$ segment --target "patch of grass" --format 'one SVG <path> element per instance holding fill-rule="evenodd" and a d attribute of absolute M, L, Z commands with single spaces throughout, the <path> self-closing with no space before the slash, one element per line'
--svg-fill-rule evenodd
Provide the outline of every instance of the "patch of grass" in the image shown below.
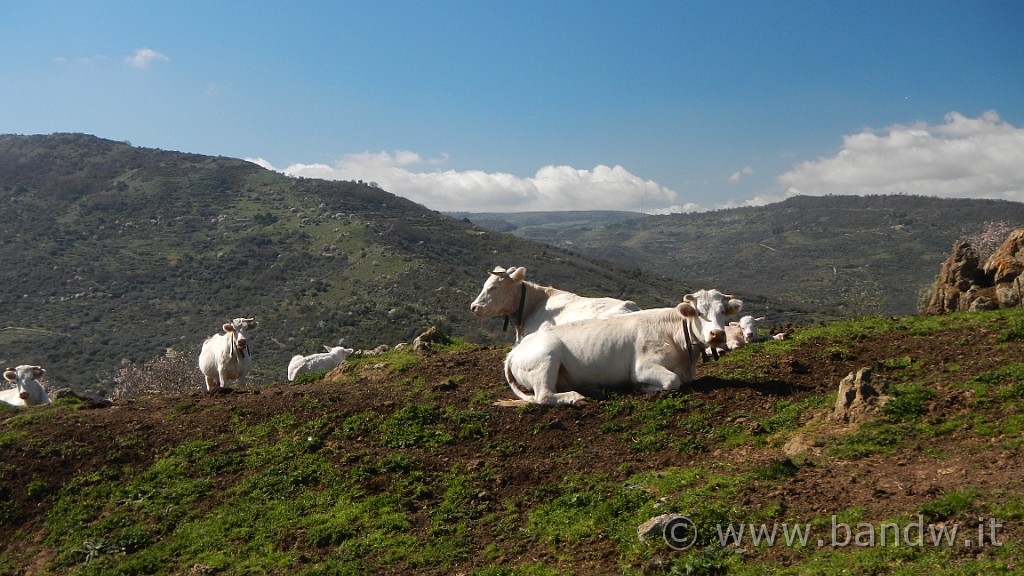
<path fill-rule="evenodd" d="M 654 500 L 649 492 L 632 482 L 622 486 L 606 482 L 596 482 L 591 478 L 572 476 L 566 478 L 559 486 L 551 488 L 554 494 L 540 499 L 540 503 L 530 511 L 527 521 L 527 530 L 530 535 L 552 542 L 570 542 L 610 538 L 623 545 L 633 545 L 636 540 L 636 527 L 653 514 Z"/>
<path fill-rule="evenodd" d="M 839 437 L 835 444 L 826 450 L 829 455 L 843 459 L 857 459 L 875 454 L 892 452 L 907 439 L 907 427 L 880 421 L 867 421 L 856 432 Z"/>
<path fill-rule="evenodd" d="M 893 385 L 887 390 L 891 399 L 883 406 L 883 412 L 887 419 L 893 422 L 905 422 L 914 420 L 928 411 L 928 403 L 938 397 L 938 393 L 933 389 L 914 383 Z"/>
<path fill-rule="evenodd" d="M 855 359 L 856 357 L 847 347 L 839 345 L 830 345 L 824 349 L 824 356 L 828 359 L 835 361 L 849 361 Z"/>
<path fill-rule="evenodd" d="M 444 419 L 448 421 L 454 430 L 455 437 L 459 439 L 474 438 L 481 438 L 486 437 L 489 433 L 487 425 L 490 418 L 490 412 L 483 410 L 469 410 L 460 408 L 453 406 L 446 406 L 442 412 Z"/>
<path fill-rule="evenodd" d="M 33 407 L 23 408 L 18 408 L 10 407 L 19 414 L 4 421 L 4 424 L 11 427 L 20 427 L 25 426 L 38 425 L 51 422 L 57 418 L 58 414 L 58 410 L 53 407 L 50 407 L 41 409 Z"/>
<path fill-rule="evenodd" d="M 762 419 L 760 423 L 764 430 L 769 434 L 783 433 L 793 431 L 797 429 L 808 412 L 826 406 L 828 402 L 828 396 L 820 396 L 794 402 L 787 400 L 780 401 L 774 404 L 771 409 L 773 414 Z"/>
<path fill-rule="evenodd" d="M 384 419 L 377 430 L 382 445 L 393 448 L 403 448 L 416 447 L 427 448 L 440 446 L 451 442 L 455 439 L 438 425 L 441 420 L 441 411 L 436 405 L 422 405 L 413 403 L 407 405 L 393 415 Z"/>
<path fill-rule="evenodd" d="M 27 432 L 11 430 L 8 430 L 0 433 L 0 447 L 12 446 L 27 436 Z"/>
<path fill-rule="evenodd" d="M 1012 316 L 1007 317 L 1007 327 L 998 335 L 997 340 L 1000 342 L 1020 342 L 1024 341 L 1024 315 L 1019 313 Z"/>
<path fill-rule="evenodd" d="M 939 498 L 920 505 L 916 508 L 917 512 L 923 515 L 928 522 L 937 522 L 952 519 L 971 510 L 980 495 L 979 491 L 973 487 L 968 489 L 948 493 Z"/>
<path fill-rule="evenodd" d="M 331 370 L 323 370 L 325 371 L 311 372 L 297 375 L 290 385 L 302 385 L 317 382 L 323 379 Z"/>

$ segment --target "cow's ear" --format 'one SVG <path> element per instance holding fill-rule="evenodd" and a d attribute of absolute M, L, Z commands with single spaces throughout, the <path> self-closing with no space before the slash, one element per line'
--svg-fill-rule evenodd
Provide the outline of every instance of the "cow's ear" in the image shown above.
<path fill-rule="evenodd" d="M 734 327 L 740 327 L 740 325 L 738 322 L 732 321 L 734 322 L 729 322 L 728 325 Z"/>
<path fill-rule="evenodd" d="M 738 314 L 742 309 L 743 304 L 741 300 L 733 298 L 731 298 L 727 301 L 724 312 L 727 315 L 731 315 Z"/>
<path fill-rule="evenodd" d="M 38 379 L 44 376 L 46 372 L 41 366 L 33 366 L 33 377 Z"/>
<path fill-rule="evenodd" d="M 17 373 L 12 368 L 8 368 L 4 373 L 4 379 L 10 382 L 15 382 L 17 377 Z"/>
<path fill-rule="evenodd" d="M 225 332 L 232 332 L 234 331 L 234 327 L 232 323 L 229 322 L 224 324 L 223 325 L 222 327 Z"/>
<path fill-rule="evenodd" d="M 247 329 L 250 330 L 254 330 L 258 329 L 259 325 L 259 323 L 255 321 L 250 321 L 249 320 Z"/>
<path fill-rule="evenodd" d="M 695 308 L 687 302 L 683 302 L 678 304 L 676 308 L 681 315 L 685 317 L 697 317 L 697 312 Z"/>
<path fill-rule="evenodd" d="M 526 271 L 526 267 L 519 267 L 510 272 L 510 277 L 513 281 L 520 282 L 525 279 Z"/>

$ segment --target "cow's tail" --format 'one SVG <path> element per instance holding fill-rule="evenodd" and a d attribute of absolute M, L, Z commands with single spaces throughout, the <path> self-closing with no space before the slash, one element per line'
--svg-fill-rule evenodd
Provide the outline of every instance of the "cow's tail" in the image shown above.
<path fill-rule="evenodd" d="M 536 401 L 535 397 L 526 390 L 521 387 L 517 381 L 510 365 L 511 352 L 505 357 L 504 368 L 504 373 L 507 381 L 513 393 L 521 400 L 531 403 L 535 403 Z"/>

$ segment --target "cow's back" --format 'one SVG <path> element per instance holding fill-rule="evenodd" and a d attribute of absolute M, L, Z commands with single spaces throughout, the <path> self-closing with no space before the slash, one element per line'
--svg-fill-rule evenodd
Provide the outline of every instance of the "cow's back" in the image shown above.
<path fill-rule="evenodd" d="M 7 389 L 0 391 L 0 401 L 1 401 L 14 406 L 24 406 L 26 405 L 25 401 L 21 398 L 19 389 L 16 386 L 15 388 Z"/>
<path fill-rule="evenodd" d="M 586 297 L 571 293 L 561 291 L 550 296 L 542 307 L 538 307 L 534 312 L 524 323 L 524 332 L 528 334 L 542 329 L 546 329 L 583 320 L 602 318 L 639 311 L 639 307 L 634 302 L 605 297 Z"/>

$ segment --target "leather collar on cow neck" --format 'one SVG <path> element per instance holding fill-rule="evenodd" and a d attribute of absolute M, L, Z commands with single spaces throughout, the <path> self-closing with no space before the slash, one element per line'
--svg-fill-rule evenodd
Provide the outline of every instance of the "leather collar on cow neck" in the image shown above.
<path fill-rule="evenodd" d="M 520 301 L 516 315 L 515 326 L 517 329 L 517 335 L 522 332 L 523 317 L 526 295 L 526 285 L 524 281 L 521 285 Z M 509 323 L 509 316 L 505 314 L 503 328 L 503 332 L 507 331 Z"/>
<path fill-rule="evenodd" d="M 684 334 L 688 355 L 692 356 L 692 345 L 690 332 L 689 321 L 684 316 L 683 320 Z M 701 357 L 704 362 L 708 362 L 708 354 L 706 350 L 706 346 L 701 346 L 700 351 Z M 711 350 L 712 350 L 711 354 L 716 362 L 720 358 L 716 348 L 712 346 Z"/>

